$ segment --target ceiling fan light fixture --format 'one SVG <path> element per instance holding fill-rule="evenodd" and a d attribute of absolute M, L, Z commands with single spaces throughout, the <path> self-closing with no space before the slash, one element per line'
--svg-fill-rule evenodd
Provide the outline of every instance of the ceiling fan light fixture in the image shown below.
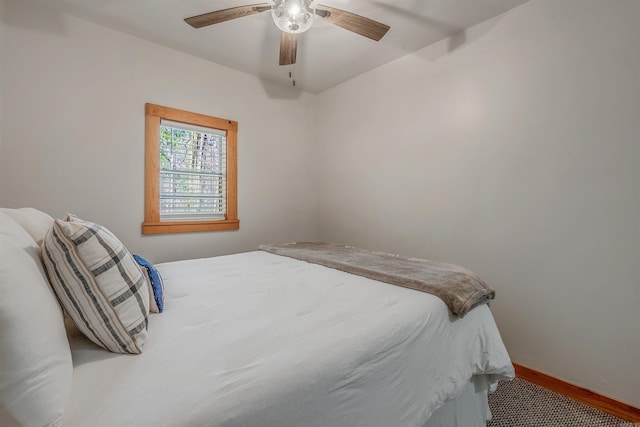
<path fill-rule="evenodd" d="M 305 32 L 312 26 L 315 13 L 315 6 L 313 0 L 272 0 L 272 17 L 277 27 L 282 31 L 292 34 L 297 34 Z"/>
<path fill-rule="evenodd" d="M 375 41 L 379 41 L 386 33 L 390 27 L 386 25 L 347 11 L 333 7 L 315 4 L 315 0 L 269 0 L 268 3 L 251 4 L 224 9 L 185 18 L 185 22 L 195 28 L 199 28 L 239 18 L 270 11 L 275 24 L 281 30 L 280 39 L 280 52 L 279 65 L 291 65 L 296 63 L 298 39 L 298 34 L 305 32 L 312 26 L 316 13 L 325 21 Z"/>

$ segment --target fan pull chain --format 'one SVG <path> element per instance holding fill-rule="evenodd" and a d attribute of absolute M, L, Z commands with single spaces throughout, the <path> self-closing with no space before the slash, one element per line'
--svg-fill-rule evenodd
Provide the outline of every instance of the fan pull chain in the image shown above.
<path fill-rule="evenodd" d="M 291 64 L 290 67 L 288 74 L 289 74 L 289 78 L 292 79 L 292 84 L 295 88 L 296 84 L 295 77 L 295 64 Z"/>
<path fill-rule="evenodd" d="M 295 64 L 292 64 L 291 67 L 290 74 L 290 78 L 292 78 L 292 83 L 294 87 L 296 86 L 295 73 Z"/>

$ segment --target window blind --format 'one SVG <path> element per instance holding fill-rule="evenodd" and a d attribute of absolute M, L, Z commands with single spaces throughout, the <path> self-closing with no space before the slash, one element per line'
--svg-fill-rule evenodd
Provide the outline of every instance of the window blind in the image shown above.
<path fill-rule="evenodd" d="M 160 130 L 160 220 L 165 221 L 224 219 L 226 215 L 226 133 L 221 130 L 162 120 Z"/>

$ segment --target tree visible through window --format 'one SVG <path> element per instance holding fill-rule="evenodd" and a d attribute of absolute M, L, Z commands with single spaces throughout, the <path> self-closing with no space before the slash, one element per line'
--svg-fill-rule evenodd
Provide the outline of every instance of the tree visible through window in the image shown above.
<path fill-rule="evenodd" d="M 238 229 L 237 208 L 236 160 L 237 156 L 237 123 L 231 121 L 150 104 L 146 105 L 146 174 L 145 221 L 143 225 L 143 234 Z"/>
<path fill-rule="evenodd" d="M 211 128 L 194 129 L 181 124 L 162 120 L 160 128 L 160 218 L 181 220 L 199 218 L 208 218 L 223 219 L 226 211 L 226 134 Z"/>

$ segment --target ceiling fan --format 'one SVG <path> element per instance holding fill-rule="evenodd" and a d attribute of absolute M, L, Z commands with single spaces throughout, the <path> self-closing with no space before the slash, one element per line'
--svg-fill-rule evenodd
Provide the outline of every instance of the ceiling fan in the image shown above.
<path fill-rule="evenodd" d="M 282 31 L 280 45 L 280 65 L 290 65 L 296 63 L 297 47 L 297 39 L 298 35 L 308 30 L 312 25 L 316 15 L 329 22 L 345 29 L 378 42 L 386 33 L 390 27 L 386 25 L 347 11 L 333 7 L 315 4 L 315 0 L 272 0 L 269 2 L 235 7 L 194 16 L 184 19 L 188 24 L 195 28 L 199 28 L 238 18 L 260 13 L 270 11 L 276 26 Z"/>

